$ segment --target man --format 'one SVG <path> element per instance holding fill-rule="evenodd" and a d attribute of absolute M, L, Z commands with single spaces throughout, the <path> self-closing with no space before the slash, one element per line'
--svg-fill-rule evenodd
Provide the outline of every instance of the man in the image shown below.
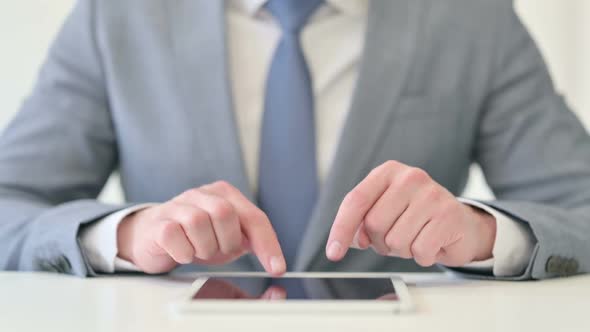
<path fill-rule="evenodd" d="M 447 266 L 472 275 L 511 279 L 536 279 L 590 272 L 590 140 L 586 131 L 555 92 L 540 53 L 514 13 L 510 0 L 348 0 L 113 1 L 80 0 L 55 41 L 33 92 L 0 140 L 0 266 L 4 269 L 56 271 L 84 276 L 122 271 L 168 272 L 180 265 L 192 270 L 265 270 L 277 276 L 288 270 L 337 271 L 422 271 Z M 478 202 L 457 198 L 464 187 L 472 161 L 479 163 L 499 200 Z M 111 206 L 95 200 L 110 173 L 118 168 L 129 205 Z"/>

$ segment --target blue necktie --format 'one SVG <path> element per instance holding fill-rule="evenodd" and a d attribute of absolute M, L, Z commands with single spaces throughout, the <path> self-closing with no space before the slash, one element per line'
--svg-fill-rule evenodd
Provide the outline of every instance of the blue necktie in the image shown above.
<path fill-rule="evenodd" d="M 282 37 L 274 54 L 267 79 L 265 105 L 262 127 L 259 170 L 259 185 L 258 202 L 261 209 L 267 213 L 277 233 L 288 267 L 292 268 L 298 247 L 316 202 L 318 191 L 316 156 L 313 91 L 309 72 L 300 43 L 300 32 L 310 16 L 324 0 L 270 0 L 266 5 L 267 10 L 271 13 L 282 29 Z"/>

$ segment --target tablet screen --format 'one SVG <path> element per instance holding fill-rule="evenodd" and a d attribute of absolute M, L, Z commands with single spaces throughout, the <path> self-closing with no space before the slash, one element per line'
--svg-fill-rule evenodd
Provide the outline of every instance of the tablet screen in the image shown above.
<path fill-rule="evenodd" d="M 395 301 L 399 300 L 392 282 L 390 278 L 298 278 L 292 277 L 278 278 L 256 277 L 217 277 L 208 279 L 193 296 L 192 300 L 210 300 L 245 299 L 249 300 L 258 299 L 294 299 L 303 300 L 307 299 L 316 300 L 372 300 Z"/>

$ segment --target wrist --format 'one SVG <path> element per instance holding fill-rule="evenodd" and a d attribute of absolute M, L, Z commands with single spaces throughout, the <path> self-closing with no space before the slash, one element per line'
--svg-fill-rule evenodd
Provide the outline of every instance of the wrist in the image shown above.
<path fill-rule="evenodd" d="M 496 232 L 496 220 L 494 216 L 479 208 L 472 206 L 468 206 L 472 212 L 472 220 L 474 220 L 476 224 L 478 249 L 475 254 L 474 261 L 484 261 L 493 257 L 493 249 L 495 244 Z"/>
<path fill-rule="evenodd" d="M 134 228 L 136 217 L 138 213 L 137 212 L 129 215 L 124 218 L 120 223 L 117 229 L 117 256 L 122 259 L 133 263 L 135 262 L 133 252 L 133 247 L 134 239 L 133 241 Z"/>

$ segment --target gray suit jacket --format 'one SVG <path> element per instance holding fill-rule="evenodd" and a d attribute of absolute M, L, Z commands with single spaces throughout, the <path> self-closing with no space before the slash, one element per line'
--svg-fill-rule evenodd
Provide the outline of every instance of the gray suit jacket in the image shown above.
<path fill-rule="evenodd" d="M 539 241 L 526 271 L 516 279 L 544 278 L 590 271 L 590 140 L 588 134 L 555 90 L 536 46 L 516 16 L 510 0 L 371 0 L 365 49 L 356 91 L 334 164 L 324 186 L 295 264 L 297 270 L 328 271 L 421 271 L 412 261 L 378 256 L 371 252 L 352 251 L 341 263 L 328 262 L 323 249 L 334 215 L 344 195 L 374 167 L 392 159 L 422 168 L 455 195 L 461 195 L 472 162 L 479 163 L 499 200 L 485 203 L 528 225 Z M 126 198 L 131 202 L 156 202 L 168 200 L 182 191 L 221 179 L 229 181 L 251 198 L 234 122 L 228 73 L 223 1 L 204 0 L 80 0 L 55 41 L 32 94 L 0 139 L 0 268 L 14 270 L 49 270 L 85 276 L 94 274 L 76 238 L 80 228 L 124 207 L 101 204 L 94 200 L 112 171 L 119 169 Z M 253 258 L 246 257 L 223 269 L 260 269 Z"/>

